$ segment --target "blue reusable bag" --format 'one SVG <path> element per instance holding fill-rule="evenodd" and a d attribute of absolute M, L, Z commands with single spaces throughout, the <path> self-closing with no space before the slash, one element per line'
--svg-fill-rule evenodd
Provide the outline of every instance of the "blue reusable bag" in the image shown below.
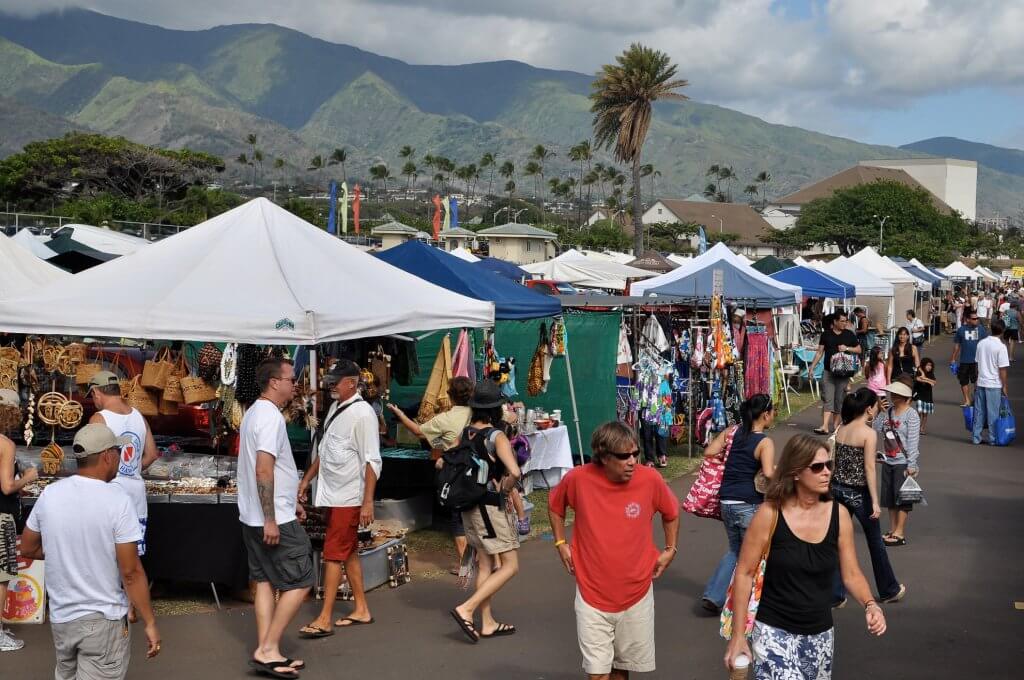
<path fill-rule="evenodd" d="M 1010 407 L 1009 401 L 1005 395 L 1001 399 L 999 415 L 995 423 L 995 442 L 997 446 L 1007 446 L 1015 440 L 1015 419 Z"/>
<path fill-rule="evenodd" d="M 974 406 L 962 406 L 965 427 L 968 432 L 973 432 L 974 418 Z"/>

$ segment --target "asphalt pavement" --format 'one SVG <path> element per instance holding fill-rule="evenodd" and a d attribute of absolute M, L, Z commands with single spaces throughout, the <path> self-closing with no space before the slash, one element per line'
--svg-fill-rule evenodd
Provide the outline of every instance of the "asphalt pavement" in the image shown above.
<path fill-rule="evenodd" d="M 867 678 L 1021 678 L 1020 659 L 1024 646 L 1024 611 L 1015 610 L 1015 602 L 1024 602 L 1024 459 L 1021 439 L 1009 448 L 970 445 L 958 404 L 959 388 L 946 369 L 951 343 L 940 337 L 922 353 L 941 365 L 935 411 L 922 444 L 920 480 L 929 504 L 913 512 L 907 527 L 908 545 L 889 550 L 896 574 L 909 588 L 905 601 L 885 607 L 889 630 L 881 639 L 867 635 L 862 610 L 853 604 L 835 612 L 836 644 L 834 679 L 841 680 Z M 376 624 L 343 630 L 324 640 L 306 641 L 289 632 L 284 643 L 285 653 L 308 662 L 301 677 L 312 680 L 347 677 L 407 680 L 422 673 L 447 679 L 523 679 L 568 680 L 583 677 L 575 635 L 573 608 L 574 584 L 559 563 L 549 538 L 530 541 L 521 550 L 521 572 L 497 598 L 494 611 L 500 620 L 517 625 L 517 635 L 469 645 L 446 611 L 467 596 L 450 580 L 416 580 L 397 589 L 378 589 L 369 596 Z M 634 676 L 680 680 L 728 677 L 722 664 L 725 643 L 718 635 L 718 619 L 699 612 L 699 594 L 727 544 L 720 522 L 683 515 L 678 557 L 656 585 L 658 671 Z M 160 623 L 165 649 L 159 658 L 146 662 L 141 628 L 136 628 L 129 678 L 161 680 L 245 677 L 256 627 L 250 606 L 221 612 L 165 618 Z M 48 626 L 20 626 L 16 632 L 28 643 L 21 652 L 0 654 L 0 678 L 53 678 L 53 648 Z M 796 432 L 809 432 L 820 416 L 811 408 L 790 422 L 777 424 L 771 434 L 778 447 Z M 1024 371 L 1017 362 L 1010 371 L 1014 410 L 1024 418 Z M 859 528 L 857 540 L 862 568 L 871 580 L 867 553 Z M 318 605 L 307 603 L 292 630 L 312 619 Z M 681 499 L 694 479 L 690 475 L 672 484 Z M 654 531 L 660 545 L 660 526 Z"/>

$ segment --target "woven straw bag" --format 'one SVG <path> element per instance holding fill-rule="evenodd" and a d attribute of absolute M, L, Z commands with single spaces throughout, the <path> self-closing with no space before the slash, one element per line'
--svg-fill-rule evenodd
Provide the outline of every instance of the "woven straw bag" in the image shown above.
<path fill-rule="evenodd" d="M 148 391 L 142 386 L 140 376 L 136 376 L 126 383 L 122 383 L 122 392 L 127 403 L 138 410 L 143 416 L 154 416 L 159 415 L 159 406 L 158 397 Z"/>
<path fill-rule="evenodd" d="M 166 387 L 167 378 L 175 369 L 175 364 L 171 357 L 171 350 L 167 347 L 163 347 L 158 351 L 153 359 L 145 361 L 141 379 L 141 383 L 144 387 L 153 389 L 162 390 Z"/>
<path fill-rule="evenodd" d="M 198 404 L 211 401 L 217 398 L 216 389 L 200 377 L 190 375 L 181 378 L 180 381 L 185 403 L 191 405 Z"/>
<path fill-rule="evenodd" d="M 183 354 L 179 354 L 178 358 L 171 373 L 167 378 L 166 384 L 162 394 L 162 400 L 179 403 L 184 401 L 184 396 L 181 385 L 181 379 L 188 375 L 188 369 Z"/>
<path fill-rule="evenodd" d="M 94 375 L 99 371 L 103 370 L 100 361 L 100 350 L 96 346 L 94 360 L 90 361 L 87 354 L 83 359 L 76 367 L 75 372 L 75 383 L 78 385 L 87 385 Z"/>
<path fill-rule="evenodd" d="M 162 396 L 160 396 L 158 404 L 158 409 L 159 415 L 168 416 L 174 416 L 179 414 L 179 402 L 168 400 Z"/>

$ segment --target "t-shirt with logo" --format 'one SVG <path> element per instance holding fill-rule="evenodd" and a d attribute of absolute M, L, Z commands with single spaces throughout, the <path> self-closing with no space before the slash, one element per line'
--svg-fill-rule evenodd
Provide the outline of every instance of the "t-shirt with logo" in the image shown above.
<path fill-rule="evenodd" d="M 973 326 L 964 323 L 958 330 L 953 341 L 960 346 L 960 351 L 959 362 L 962 364 L 969 364 L 976 363 L 976 350 L 979 341 L 988 336 L 988 332 L 981 325 Z"/>
<path fill-rule="evenodd" d="M 642 599 L 650 588 L 659 551 L 654 543 L 651 523 L 656 512 L 668 521 L 679 517 L 679 502 L 659 473 L 653 468 L 638 465 L 628 483 L 615 483 L 608 479 L 601 466 L 591 463 L 572 469 L 551 493 L 548 506 L 563 517 L 567 507 L 573 507 L 575 514 L 571 544 L 577 585 L 584 601 L 598 610 L 611 613 L 624 611 Z"/>
<path fill-rule="evenodd" d="M 122 487 L 132 500 L 137 514 L 144 527 L 148 516 L 147 494 L 142 475 L 142 461 L 147 431 L 146 421 L 137 409 L 133 408 L 128 414 L 119 414 L 109 410 L 103 410 L 99 412 L 105 423 L 116 436 L 126 436 L 130 440 L 120 448 L 118 475 L 112 482 Z"/>

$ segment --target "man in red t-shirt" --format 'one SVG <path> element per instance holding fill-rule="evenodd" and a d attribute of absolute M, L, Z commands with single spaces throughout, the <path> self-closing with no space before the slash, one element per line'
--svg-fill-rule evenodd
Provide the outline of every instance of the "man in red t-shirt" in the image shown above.
<path fill-rule="evenodd" d="M 583 668 L 591 680 L 626 680 L 630 671 L 647 672 L 655 670 L 653 579 L 660 577 L 677 553 L 679 502 L 657 470 L 638 464 L 639 446 L 632 430 L 619 422 L 612 422 L 599 426 L 592 436 L 593 462 L 571 470 L 549 496 L 549 514 L 559 555 L 568 572 L 576 577 L 577 591 L 575 606 L 578 638 L 583 658 Z M 660 553 L 652 538 L 651 525 L 655 513 L 661 513 L 666 546 Z M 565 517 L 567 506 L 576 511 L 571 546 L 565 540 Z"/>

